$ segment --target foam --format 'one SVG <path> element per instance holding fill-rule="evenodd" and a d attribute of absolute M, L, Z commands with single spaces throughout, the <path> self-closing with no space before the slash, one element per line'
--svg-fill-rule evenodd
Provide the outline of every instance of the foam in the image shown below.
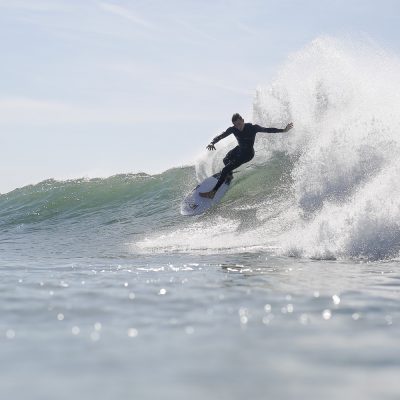
<path fill-rule="evenodd" d="M 282 250 L 287 254 L 319 258 L 362 257 L 377 259 L 393 257 L 397 254 L 400 242 L 398 224 L 400 201 L 397 179 L 399 171 L 397 158 L 400 142 L 399 136 L 400 118 L 395 111 L 399 103 L 399 58 L 370 44 L 322 37 L 316 40 L 292 57 L 271 85 L 258 90 L 255 105 L 255 116 L 259 123 L 267 124 L 280 119 L 291 119 L 295 122 L 296 130 L 294 137 L 288 142 L 281 141 L 267 144 L 292 154 L 299 154 L 293 173 L 293 189 L 300 217 L 296 228 L 281 237 Z"/>

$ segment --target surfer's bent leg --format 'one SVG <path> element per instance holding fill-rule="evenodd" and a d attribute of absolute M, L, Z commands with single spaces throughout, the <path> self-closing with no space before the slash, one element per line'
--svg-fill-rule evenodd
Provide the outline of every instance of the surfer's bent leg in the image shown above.
<path fill-rule="evenodd" d="M 212 190 L 216 192 L 221 186 L 225 181 L 228 176 L 233 170 L 237 168 L 245 162 L 246 161 L 236 160 L 231 160 L 222 170 L 220 176 L 216 184 Z"/>
<path fill-rule="evenodd" d="M 200 196 L 212 199 L 217 191 L 221 186 L 232 171 L 237 168 L 241 165 L 251 160 L 254 156 L 254 151 L 250 153 L 251 152 L 241 153 L 239 146 L 238 146 L 232 150 L 227 154 L 223 160 L 225 166 L 222 170 L 219 178 L 216 184 L 212 190 L 204 193 L 200 193 Z"/>
<path fill-rule="evenodd" d="M 208 192 L 203 193 L 199 193 L 201 197 L 211 198 L 212 199 L 217 191 L 225 181 L 226 179 L 232 171 L 247 161 L 242 161 L 239 159 L 232 159 L 222 170 L 220 176 L 216 184 L 212 190 Z"/>
<path fill-rule="evenodd" d="M 232 154 L 228 153 L 224 160 L 224 164 L 227 160 L 228 162 L 222 170 L 219 178 L 217 182 L 212 191 L 216 192 L 221 186 L 225 181 L 228 176 L 232 171 L 240 166 L 245 163 L 251 160 L 254 156 L 254 152 L 241 154 L 238 147 L 232 150 Z M 231 158 L 234 155 L 238 157 Z"/>
<path fill-rule="evenodd" d="M 229 151 L 226 155 L 223 160 L 223 162 L 225 166 L 234 160 L 240 158 L 240 150 L 239 146 L 236 146 L 235 148 Z"/>

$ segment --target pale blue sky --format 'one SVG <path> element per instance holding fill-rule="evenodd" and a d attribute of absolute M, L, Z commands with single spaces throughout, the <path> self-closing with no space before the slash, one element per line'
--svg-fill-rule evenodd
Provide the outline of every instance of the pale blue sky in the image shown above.
<path fill-rule="evenodd" d="M 191 163 L 213 137 L 229 126 L 232 112 L 241 112 L 247 119 L 251 118 L 252 100 L 256 87 L 270 81 L 290 54 L 299 50 L 320 35 L 341 36 L 365 36 L 398 53 L 400 49 L 399 37 L 400 3 L 394 0 L 371 1 L 353 0 L 229 0 L 198 1 L 156 0 L 0 0 L 0 73 L 0 127 L 2 147 L 0 181 L 0 192 L 52 177 L 62 179 L 86 176 L 91 177 L 142 171 L 150 173 L 160 172 L 170 167 Z"/>

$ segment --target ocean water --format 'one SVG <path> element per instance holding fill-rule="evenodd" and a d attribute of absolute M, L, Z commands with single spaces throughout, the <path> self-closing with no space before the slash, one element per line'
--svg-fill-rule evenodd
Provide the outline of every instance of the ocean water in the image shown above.
<path fill-rule="evenodd" d="M 400 310 L 399 144 L 400 118 L 398 114 L 400 77 L 398 57 L 370 43 L 321 37 L 290 57 L 273 81 L 259 87 L 255 95 L 253 122 L 266 126 L 283 126 L 292 120 L 296 128 L 286 134 L 258 134 L 255 159 L 240 169 L 222 203 L 208 213 L 195 219 L 179 215 L 180 200 L 199 180 L 219 170 L 232 141 L 219 142 L 217 152 L 202 155 L 193 166 L 174 168 L 159 175 L 123 174 L 103 179 L 49 180 L 0 195 L 0 317 L 0 396 L 5 399 L 244 399 L 398 399 L 400 395 Z"/>

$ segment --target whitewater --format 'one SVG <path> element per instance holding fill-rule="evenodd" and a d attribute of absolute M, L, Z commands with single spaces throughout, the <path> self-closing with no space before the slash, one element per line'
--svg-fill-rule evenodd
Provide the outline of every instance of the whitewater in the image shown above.
<path fill-rule="evenodd" d="M 1 374 L 0 397 L 20 399 L 120 398 L 213 399 L 269 398 L 398 399 L 400 363 L 399 329 L 400 183 L 400 133 L 400 57 L 372 42 L 320 37 L 289 57 L 271 82 L 259 85 L 254 95 L 252 122 L 267 127 L 283 127 L 292 120 L 295 128 L 287 133 L 257 135 L 254 160 L 240 167 L 224 200 L 209 212 L 196 218 L 180 216 L 180 200 L 201 180 L 220 170 L 225 153 L 235 145 L 233 138 L 218 142 L 216 152 L 202 152 L 193 166 L 176 167 L 157 175 L 121 174 L 107 178 L 58 181 L 51 179 L 0 195 L 1 306 L 0 335 Z"/>

